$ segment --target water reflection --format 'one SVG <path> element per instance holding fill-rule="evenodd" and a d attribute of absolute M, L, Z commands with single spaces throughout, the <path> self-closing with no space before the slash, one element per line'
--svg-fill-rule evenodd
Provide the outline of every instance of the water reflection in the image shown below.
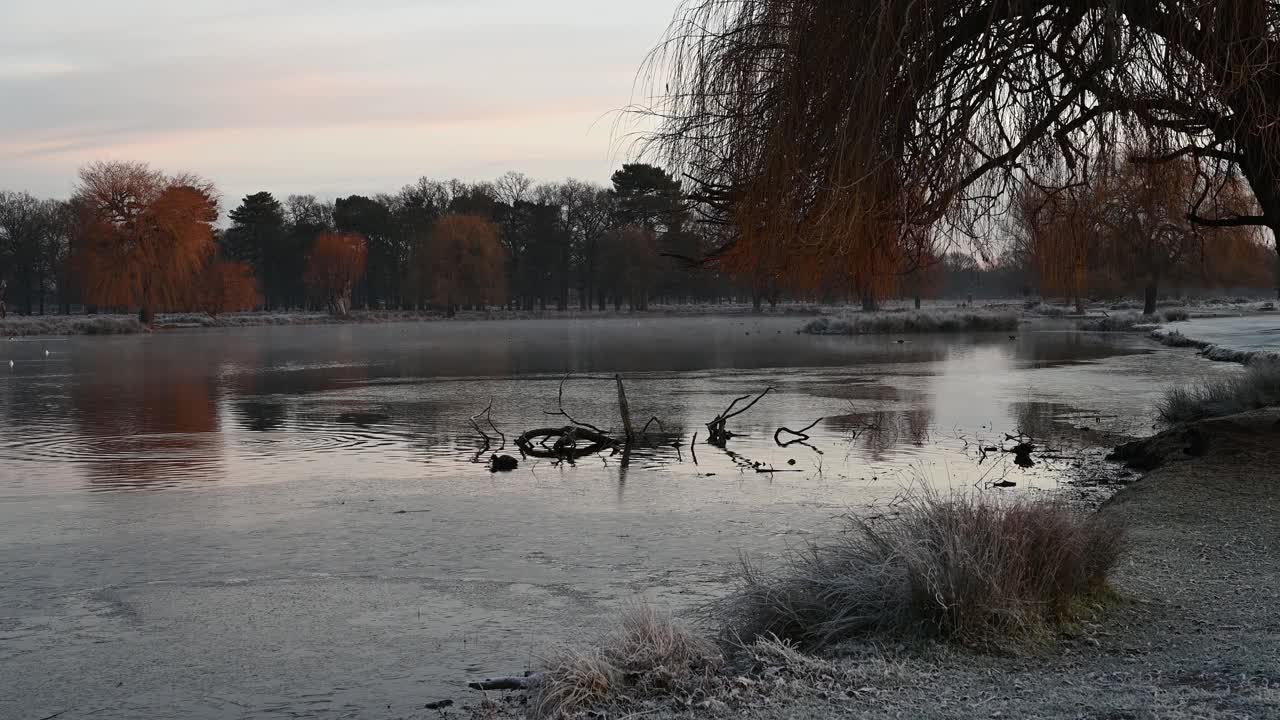
<path fill-rule="evenodd" d="M 208 366 L 186 364 L 174 365 L 174 354 L 161 345 L 141 344 L 113 357 L 90 355 L 74 359 L 74 373 L 85 380 L 72 383 L 70 390 L 72 434 L 67 438 L 57 429 L 53 434 L 60 446 L 59 455 L 80 465 L 93 489 L 169 487 L 192 481 L 214 480 L 220 477 L 220 462 L 224 439 L 219 427 L 217 383 Z"/>
<path fill-rule="evenodd" d="M 278 430 L 284 427 L 288 419 L 287 407 L 283 402 L 260 401 L 241 401 L 233 404 L 233 411 L 242 429 L 252 432 L 268 432 Z"/>
<path fill-rule="evenodd" d="M 750 475 L 767 469 L 795 471 L 798 453 L 824 454 L 825 468 L 857 477 L 854 465 L 954 455 L 957 429 L 1058 431 L 1065 409 L 1041 410 L 1023 373 L 1059 372 L 1037 377 L 1036 384 L 1086 371 L 1099 360 L 1151 351 L 1139 340 L 1024 328 L 1013 340 L 1006 336 L 820 337 L 796 335 L 796 319 L 668 319 L 642 320 L 492 322 L 250 329 L 66 340 L 48 361 L 0 380 L 0 413 L 10 420 L 0 442 L 0 468 L 25 467 L 20 476 L 4 468 L 0 490 L 44 493 L 78 478 L 91 488 L 162 487 L 202 481 L 261 482 L 306 478 L 477 478 L 487 457 L 467 418 L 492 403 L 494 421 L 506 434 L 509 453 L 515 433 L 562 421 L 549 418 L 564 371 L 574 371 L 563 398 L 576 416 L 615 432 L 618 422 L 613 372 L 624 373 L 634 418 L 660 417 L 662 441 L 554 467 L 557 472 L 628 481 L 636 472 L 657 470 L 704 477 L 730 473 Z M 768 385 L 777 388 L 766 400 L 733 421 L 729 453 L 707 447 L 705 426 L 734 396 L 755 394 Z M 779 427 L 801 428 L 821 417 L 804 442 L 780 447 L 773 437 Z M 525 464 L 531 473 L 550 465 L 542 461 Z M 1079 405 L 1088 406 L 1110 400 L 1092 396 Z M 702 431 L 696 452 L 689 448 L 695 431 Z"/>
<path fill-rule="evenodd" d="M 824 421 L 833 432 L 848 437 L 850 446 L 864 450 L 872 460 L 883 460 L 888 452 L 906 445 L 922 449 L 930 439 L 933 416 L 932 406 L 921 405 L 903 410 L 880 409 L 864 412 L 855 412 L 828 418 Z"/>

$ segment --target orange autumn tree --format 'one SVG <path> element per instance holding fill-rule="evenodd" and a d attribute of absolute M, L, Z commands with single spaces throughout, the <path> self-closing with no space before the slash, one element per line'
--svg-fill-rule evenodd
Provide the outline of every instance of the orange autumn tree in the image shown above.
<path fill-rule="evenodd" d="M 356 233 L 330 233 L 322 233 L 317 239 L 308 259 L 305 277 L 306 284 L 315 296 L 323 300 L 332 314 L 345 316 L 350 308 L 352 291 L 364 274 L 368 254 L 366 238 Z"/>
<path fill-rule="evenodd" d="M 196 281 L 193 290 L 194 296 L 190 303 L 193 307 L 214 317 L 224 312 L 252 310 L 260 303 L 260 298 L 251 266 L 247 263 L 212 259 L 206 266 Z"/>
<path fill-rule="evenodd" d="M 151 324 L 156 309 L 180 301 L 214 249 L 213 224 L 218 219 L 218 201 L 213 184 L 189 173 L 169 177 L 143 163 L 123 162 L 96 162 L 81 169 L 73 202 L 79 215 L 73 255 L 86 303 L 138 308 L 141 322 Z"/>
<path fill-rule="evenodd" d="M 484 307 L 504 302 L 506 295 L 505 251 L 499 239 L 497 225 L 482 217 L 471 215 L 446 215 L 437 221 L 420 252 L 419 271 L 424 277 L 434 304 L 444 307 L 451 317 L 460 305 Z"/>

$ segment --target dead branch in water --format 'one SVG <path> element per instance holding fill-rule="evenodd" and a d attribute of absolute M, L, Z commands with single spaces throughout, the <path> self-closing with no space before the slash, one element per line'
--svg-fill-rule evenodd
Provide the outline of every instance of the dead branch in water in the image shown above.
<path fill-rule="evenodd" d="M 605 434 L 585 427 L 571 426 L 532 429 L 522 434 L 515 440 L 516 446 L 527 456 L 540 458 L 572 460 L 606 450 L 620 447 L 621 442 Z"/>
<path fill-rule="evenodd" d="M 799 430 L 793 430 L 784 426 L 779 428 L 775 431 L 774 438 L 776 444 L 781 447 L 787 447 L 793 444 L 804 443 L 810 439 L 810 435 L 805 434 L 823 420 L 823 418 L 819 418 L 810 424 Z M 783 442 L 780 438 L 781 433 L 786 433 L 793 436 L 793 439 Z"/>
<path fill-rule="evenodd" d="M 657 416 L 652 416 L 641 429 L 640 434 L 642 437 L 646 435 L 650 425 L 656 423 L 658 426 L 661 432 L 665 433 L 665 429 L 661 422 Z"/>
<path fill-rule="evenodd" d="M 619 411 L 623 425 L 625 435 L 629 443 L 633 435 L 633 427 L 630 414 L 629 406 L 622 380 L 620 374 L 615 374 Z"/>
<path fill-rule="evenodd" d="M 544 411 L 544 415 L 555 416 L 561 416 L 565 418 L 573 425 L 589 429 L 597 433 L 604 434 L 605 431 L 589 423 L 582 422 L 574 418 L 565 411 L 563 404 L 563 394 L 564 386 L 571 374 L 567 372 L 562 379 L 559 386 L 557 401 L 558 410 L 554 412 L 550 411 Z"/>
<path fill-rule="evenodd" d="M 727 408 L 706 425 L 709 432 L 708 443 L 718 447 L 724 447 L 733 434 L 727 430 L 726 425 L 728 420 L 744 413 L 757 403 L 766 395 L 774 389 L 770 386 L 763 391 L 742 408 L 735 411 L 734 409 L 739 402 L 749 399 L 750 395 L 742 396 L 733 400 Z"/>
<path fill-rule="evenodd" d="M 482 455 L 491 449 L 492 438 L 485 432 L 479 423 L 479 419 L 483 418 L 496 435 L 500 438 L 501 444 L 497 451 L 505 450 L 505 436 L 496 426 L 491 417 L 493 402 L 492 398 L 485 409 L 469 417 L 469 422 L 484 442 L 472 459 L 472 463 L 479 463 Z"/>
<path fill-rule="evenodd" d="M 493 402 L 492 398 L 485 409 L 469 417 L 469 420 L 472 426 L 485 442 L 483 450 L 490 449 L 491 439 L 484 431 L 479 424 L 478 419 L 483 418 L 494 432 L 501 439 L 501 444 L 497 451 L 505 449 L 505 436 L 496 426 L 493 421 L 491 416 Z"/>

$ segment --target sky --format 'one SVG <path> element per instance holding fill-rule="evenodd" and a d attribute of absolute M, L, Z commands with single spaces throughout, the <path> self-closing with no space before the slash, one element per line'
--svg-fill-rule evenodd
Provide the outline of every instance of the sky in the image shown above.
<path fill-rule="evenodd" d="M 421 177 L 485 180 L 515 169 L 542 181 L 574 177 L 604 183 L 618 164 L 635 154 L 628 139 L 637 126 L 616 111 L 637 100 L 636 73 L 674 14 L 675 0 L 23 0 L 0 0 L 0 189 L 66 198 L 74 191 L 76 168 L 94 160 L 140 160 L 166 172 L 193 171 L 217 183 L 226 209 L 251 192 L 313 193 L 322 197 L 390 192 Z"/>

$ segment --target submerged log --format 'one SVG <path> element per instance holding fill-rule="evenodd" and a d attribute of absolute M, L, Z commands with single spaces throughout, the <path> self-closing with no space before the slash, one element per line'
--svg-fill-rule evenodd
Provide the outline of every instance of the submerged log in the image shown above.
<path fill-rule="evenodd" d="M 543 673 L 532 673 L 522 676 L 499 677 L 469 682 L 468 687 L 475 690 L 526 690 L 541 681 Z"/>

